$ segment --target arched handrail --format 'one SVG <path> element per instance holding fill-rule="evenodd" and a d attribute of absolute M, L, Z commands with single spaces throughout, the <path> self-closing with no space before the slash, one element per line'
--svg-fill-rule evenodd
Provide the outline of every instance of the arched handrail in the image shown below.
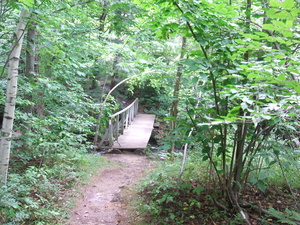
<path fill-rule="evenodd" d="M 109 141 L 109 148 L 112 148 L 114 140 L 117 140 L 118 138 L 131 123 L 138 112 L 138 98 L 136 98 L 131 104 L 122 110 L 110 116 L 109 121 L 108 131 L 104 136 L 99 145 L 101 147 L 104 141 L 108 139 Z"/>

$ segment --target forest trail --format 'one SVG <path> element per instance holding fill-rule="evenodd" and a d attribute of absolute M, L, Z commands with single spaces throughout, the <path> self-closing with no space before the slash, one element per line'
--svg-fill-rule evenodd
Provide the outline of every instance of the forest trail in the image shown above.
<path fill-rule="evenodd" d="M 120 165 L 112 168 L 104 169 L 100 174 L 95 177 L 89 185 L 82 187 L 82 195 L 78 200 L 70 216 L 69 225 L 125 225 L 134 224 L 133 221 L 136 217 L 128 211 L 128 205 L 133 198 L 135 197 L 131 191 L 142 177 L 146 175 L 149 170 L 154 167 L 154 165 L 150 158 L 146 156 L 135 155 L 127 152 L 127 154 L 107 154 L 103 156 L 108 159 L 119 164 Z"/>

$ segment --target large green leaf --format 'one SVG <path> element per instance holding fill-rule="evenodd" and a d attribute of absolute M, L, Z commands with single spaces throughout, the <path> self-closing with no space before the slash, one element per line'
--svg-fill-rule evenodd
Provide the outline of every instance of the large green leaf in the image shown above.
<path fill-rule="evenodd" d="M 286 0 L 284 1 L 283 1 L 281 5 L 283 8 L 288 10 L 293 8 L 295 3 L 294 4 L 294 0 Z"/>

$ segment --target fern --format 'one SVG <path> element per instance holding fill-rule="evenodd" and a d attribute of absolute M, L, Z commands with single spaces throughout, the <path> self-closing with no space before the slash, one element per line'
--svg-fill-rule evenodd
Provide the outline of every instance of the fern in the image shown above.
<path fill-rule="evenodd" d="M 298 224 L 294 221 L 300 221 L 300 213 L 289 209 L 286 209 L 285 212 L 281 212 L 274 209 L 275 208 L 270 208 L 268 211 L 271 215 L 278 219 L 279 221 L 280 222 L 293 225 L 297 225 Z"/>

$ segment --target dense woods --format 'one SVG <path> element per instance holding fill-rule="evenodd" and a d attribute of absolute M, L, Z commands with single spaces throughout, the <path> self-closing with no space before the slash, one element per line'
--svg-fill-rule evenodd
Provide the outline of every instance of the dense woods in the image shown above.
<path fill-rule="evenodd" d="M 68 206 L 64 199 L 83 177 L 83 171 L 91 171 L 104 162 L 100 157 L 93 157 L 97 151 L 95 140 L 100 141 L 104 134 L 109 116 L 138 97 L 143 111 L 156 114 L 161 126 L 155 136 L 158 148 L 166 157 L 140 188 L 140 210 L 145 217 L 145 224 L 300 224 L 300 107 L 300 96 L 299 71 L 300 67 L 299 0 L 285 0 L 204 1 L 196 0 L 89 0 L 85 1 L 31 0 L 8 1 L 0 0 L 0 96 L 0 110 L 2 122 L 0 149 L 0 224 L 65 224 Z M 111 94 L 104 102 L 106 95 L 121 81 L 132 76 Z"/>

